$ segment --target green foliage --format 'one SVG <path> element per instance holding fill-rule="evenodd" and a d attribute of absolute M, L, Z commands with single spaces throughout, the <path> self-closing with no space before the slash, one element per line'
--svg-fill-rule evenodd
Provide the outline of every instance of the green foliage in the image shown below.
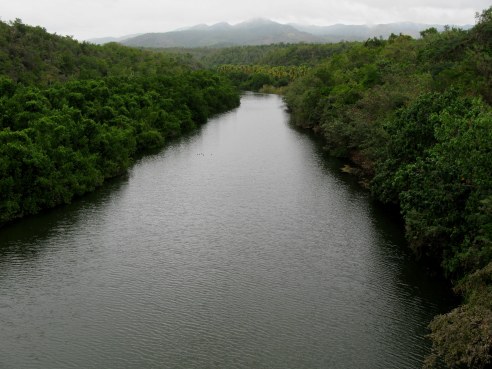
<path fill-rule="evenodd" d="M 477 25 L 468 31 L 448 27 L 441 33 L 432 28 L 422 32 L 418 41 L 403 35 L 391 35 L 388 40 L 369 40 L 363 44 L 351 43 L 347 48 L 314 67 L 305 75 L 288 85 L 285 98 L 295 124 L 315 130 L 325 136 L 328 149 L 332 154 L 348 158 L 361 167 L 360 174 L 370 178 L 370 190 L 381 201 L 399 205 L 404 221 L 408 243 L 417 255 L 438 263 L 444 274 L 452 281 L 464 280 L 457 289 L 465 288 L 465 304 L 446 315 L 437 317 L 431 325 L 434 349 L 426 365 L 430 368 L 442 364 L 454 368 L 483 368 L 492 366 L 492 282 L 490 275 L 492 256 L 492 100 L 492 7 L 477 15 Z"/>
<path fill-rule="evenodd" d="M 178 55 L 190 55 L 203 64 L 206 68 L 216 68 L 222 65 L 226 65 L 230 64 L 237 65 L 285 66 L 301 66 L 303 65 L 314 66 L 330 57 L 346 50 L 350 44 L 345 42 L 330 44 L 278 44 L 250 46 L 239 46 L 224 48 L 204 48 L 182 49 L 178 48 L 170 49 L 165 49 L 165 51 L 175 53 Z"/>
<path fill-rule="evenodd" d="M 297 80 L 289 86 L 285 96 L 286 101 L 292 113 L 292 119 L 294 123 L 303 127 L 312 128 L 323 133 L 327 141 L 328 147 L 333 154 L 339 156 L 349 156 L 354 148 L 358 147 L 370 137 L 378 135 L 379 127 L 373 122 L 377 117 L 369 117 L 367 106 L 376 107 L 382 103 L 372 99 L 376 94 L 368 92 L 372 90 L 378 90 L 377 95 L 388 96 L 388 91 L 380 91 L 385 77 L 378 59 L 386 43 L 367 42 L 364 44 L 354 43 L 342 53 L 336 55 L 327 61 L 308 71 L 306 76 Z M 366 170 L 370 170 L 369 163 Z"/>
<path fill-rule="evenodd" d="M 476 39 L 477 42 L 481 44 L 486 48 L 490 49 L 492 46 L 492 7 L 489 8 L 484 10 L 483 9 L 482 13 L 477 13 L 476 16 L 477 23 L 471 32 L 472 36 Z"/>
<path fill-rule="evenodd" d="M 279 66 L 257 65 L 245 65 L 228 64 L 224 65 L 221 65 L 217 68 L 218 72 L 226 76 L 237 86 L 242 90 L 258 91 L 265 86 L 282 87 L 305 75 L 309 69 L 307 66 Z"/>
<path fill-rule="evenodd" d="M 113 44 L 103 47 L 78 43 L 71 39 L 47 34 L 43 28 L 26 26 L 18 20 L 9 25 L 0 22 L 0 43 L 8 41 L 7 58 L 0 61 L 0 224 L 61 204 L 69 203 L 73 198 L 93 190 L 107 178 L 124 173 L 137 155 L 160 148 L 166 140 L 175 137 L 203 123 L 212 115 L 239 105 L 239 94 L 224 78 L 213 72 L 192 70 L 173 56 L 130 49 Z"/>
<path fill-rule="evenodd" d="M 433 100 L 437 102 L 420 120 L 410 121 L 394 135 L 400 139 L 400 148 L 393 147 L 393 153 L 402 160 L 391 170 L 387 169 L 396 164 L 393 158 L 385 160 L 375 179 L 374 191 L 378 194 L 378 184 L 382 184 L 397 196 L 406 225 L 407 237 L 412 248 L 420 255 L 430 256 L 441 261 L 444 272 L 452 276 L 460 276 L 481 268 L 492 259 L 492 249 L 489 242 L 484 242 L 484 227 L 491 218 L 487 220 L 481 205 L 491 194 L 492 182 L 490 175 L 492 171 L 492 159 L 489 154 L 492 149 L 492 113 L 480 101 L 456 96 L 452 97 L 453 93 L 448 93 L 443 99 L 438 96 Z M 418 122 L 422 126 L 427 126 L 430 131 L 420 130 L 408 132 L 407 126 L 419 126 Z M 414 144 L 409 147 L 401 141 L 404 137 Z M 422 99 L 414 106 L 406 109 L 412 111 L 426 99 Z M 437 110 L 439 102 L 448 102 Z M 383 192 L 380 197 L 388 194 Z M 421 111 L 426 111 L 422 105 Z"/>
<path fill-rule="evenodd" d="M 434 343 L 433 353 L 428 357 L 425 364 L 425 368 L 435 368 L 442 362 L 449 368 L 472 368 L 481 369 L 488 368 L 492 361 L 492 357 L 491 353 L 492 347 L 492 317 L 491 310 L 480 306 L 474 306 L 464 305 L 452 310 L 450 313 L 435 318 L 430 326 L 433 332 L 430 336 Z M 488 298 L 492 299 L 492 294 L 488 294 Z"/>
<path fill-rule="evenodd" d="M 434 27 L 431 27 L 427 29 L 420 32 L 420 36 L 423 38 L 428 38 L 433 37 L 439 34 L 438 30 Z"/>
<path fill-rule="evenodd" d="M 492 363 L 492 263 L 477 271 L 466 278 L 458 285 L 457 290 L 465 295 L 467 303 L 446 314 L 435 317 L 430 326 L 431 332 L 430 337 L 433 342 L 432 353 L 427 359 L 424 367 L 429 369 L 437 367 L 442 364 L 449 368 L 473 368 L 482 369 L 490 367 Z"/>
<path fill-rule="evenodd" d="M 192 55 L 206 67 L 212 69 L 216 69 L 231 80 L 240 90 L 259 91 L 285 91 L 285 87 L 295 80 L 305 75 L 311 67 L 323 62 L 327 58 L 343 52 L 351 47 L 349 43 L 342 42 L 334 44 L 278 44 L 254 46 L 241 46 L 225 48 L 166 49 L 166 53 L 170 51 L 179 55 Z M 367 41 L 368 47 L 376 47 L 383 44 L 384 40 L 376 39 Z"/>
<path fill-rule="evenodd" d="M 124 47 L 115 43 L 100 46 L 87 43 L 79 43 L 71 38 L 48 34 L 44 28 L 25 25 L 19 19 L 8 24 L 0 21 L 0 76 L 8 76 L 12 81 L 27 84 L 35 84 L 39 86 L 47 86 L 58 81 L 66 81 L 72 79 L 97 79 L 109 76 L 125 76 L 129 77 L 156 76 L 169 73 L 177 73 L 188 70 L 195 65 L 193 61 L 183 56 L 145 51 Z"/>
<path fill-rule="evenodd" d="M 438 123 L 436 114 L 451 106 L 455 112 L 466 114 L 471 104 L 468 100 L 457 100 L 458 91 L 451 91 L 444 94 L 432 93 L 421 95 L 412 105 L 396 112 L 395 117 L 383 126 L 388 138 L 387 144 L 379 151 L 380 160 L 376 169 L 377 173 L 372 183 L 373 193 L 384 202 L 398 203 L 400 193 L 404 190 L 408 180 L 404 168 L 407 164 L 412 164 L 423 156 L 426 150 L 436 143 L 434 132 Z"/>

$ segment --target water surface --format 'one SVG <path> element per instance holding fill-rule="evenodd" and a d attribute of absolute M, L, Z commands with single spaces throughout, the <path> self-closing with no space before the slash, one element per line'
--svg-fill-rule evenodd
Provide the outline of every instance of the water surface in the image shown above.
<path fill-rule="evenodd" d="M 197 133 L 172 144 L 158 154 L 140 160 L 127 175 L 71 205 L 19 222 L 0 231 L 0 368 L 418 368 L 430 347 L 424 336 L 431 317 L 447 307 L 442 285 L 428 277 L 405 249 L 399 224 L 372 204 L 368 194 L 353 184 L 308 136 L 288 127 L 288 116 L 279 96 L 246 94 L 240 108 L 212 120 Z"/>

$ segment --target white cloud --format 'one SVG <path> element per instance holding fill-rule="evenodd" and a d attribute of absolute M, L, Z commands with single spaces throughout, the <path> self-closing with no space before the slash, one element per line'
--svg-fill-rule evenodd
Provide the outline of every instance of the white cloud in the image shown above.
<path fill-rule="evenodd" d="M 355 24 L 382 23 L 405 21 L 442 24 L 473 24 L 475 12 L 488 8 L 491 0 L 351 0 L 347 1 L 333 0 L 268 0 L 250 0 L 246 1 L 228 0 L 182 0 L 176 1 L 132 0 L 16 0 L 3 2 L 0 6 L 1 19 L 5 21 L 20 18 L 24 23 L 43 26 L 49 31 L 84 39 L 95 37 L 114 36 L 144 32 L 165 32 L 176 28 L 203 23 L 211 24 L 222 21 L 234 23 L 252 18 L 261 17 L 286 22 L 298 22 L 325 25 L 337 23 Z"/>

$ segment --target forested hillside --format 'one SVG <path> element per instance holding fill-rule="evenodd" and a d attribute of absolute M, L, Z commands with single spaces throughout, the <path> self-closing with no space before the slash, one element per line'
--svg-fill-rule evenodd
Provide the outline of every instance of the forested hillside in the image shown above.
<path fill-rule="evenodd" d="M 323 38 L 299 30 L 289 25 L 277 23 L 266 19 L 255 19 L 234 25 L 226 23 L 220 23 L 210 26 L 204 25 L 200 25 L 186 29 L 161 33 L 148 33 L 121 41 L 121 43 L 128 46 L 157 48 L 162 47 L 222 47 L 234 45 L 265 45 L 286 42 L 290 43 L 311 42 L 321 42 Z"/>
<path fill-rule="evenodd" d="M 333 43 L 343 41 L 361 41 L 374 37 L 381 37 L 386 38 L 393 33 L 397 34 L 402 33 L 415 37 L 419 37 L 419 32 L 431 27 L 435 27 L 442 31 L 445 26 L 407 22 L 370 25 L 356 25 L 336 24 L 328 26 L 316 26 L 296 24 L 282 24 L 271 20 L 259 18 L 233 25 L 223 22 L 211 25 L 201 24 L 168 32 L 154 33 L 147 33 L 134 36 L 125 36 L 118 40 L 114 38 L 92 39 L 93 43 L 103 43 L 112 41 L 119 42 L 128 46 L 154 48 L 161 48 L 179 47 L 186 48 L 202 47 L 219 48 L 232 46 L 257 45 L 265 45 L 285 43 Z"/>
<path fill-rule="evenodd" d="M 0 23 L 0 224 L 61 204 L 70 202 L 72 198 L 93 190 L 106 179 L 123 173 L 137 155 L 162 147 L 164 142 L 203 123 L 212 115 L 233 108 L 239 104 L 238 92 L 224 78 L 212 72 L 194 70 L 193 66 L 179 57 L 131 49 L 114 44 L 99 46 L 76 42 L 70 38 L 48 34 L 43 28 L 27 26 L 18 20 L 10 24 Z"/>

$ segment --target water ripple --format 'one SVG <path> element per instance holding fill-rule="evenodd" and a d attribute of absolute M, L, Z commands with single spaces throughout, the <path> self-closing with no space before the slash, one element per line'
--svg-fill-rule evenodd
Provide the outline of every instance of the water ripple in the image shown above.
<path fill-rule="evenodd" d="M 425 327 L 445 300 L 442 289 L 426 276 L 405 251 L 398 226 L 372 210 L 367 194 L 346 182 L 336 167 L 332 171 L 321 150 L 307 137 L 289 128 L 279 97 L 245 95 L 240 109 L 209 122 L 200 133 L 173 144 L 160 154 L 140 161 L 127 177 L 72 205 L 0 231 L 0 367 L 12 368 L 417 368 L 428 349 Z"/>

